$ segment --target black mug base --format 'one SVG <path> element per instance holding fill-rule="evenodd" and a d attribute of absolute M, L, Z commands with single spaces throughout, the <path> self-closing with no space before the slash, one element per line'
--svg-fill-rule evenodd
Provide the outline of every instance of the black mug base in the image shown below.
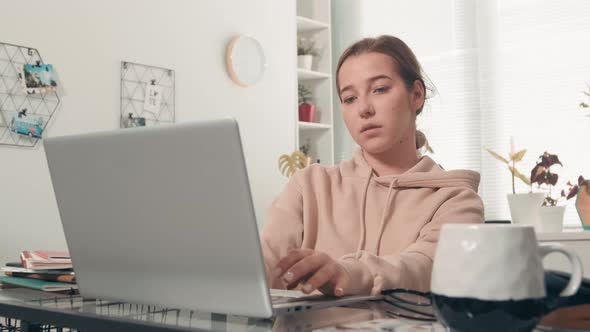
<path fill-rule="evenodd" d="M 484 332 L 528 332 L 534 329 L 543 315 L 548 311 L 545 303 L 543 299 L 534 299 L 499 301 L 495 301 L 481 300 L 473 298 L 460 298 L 443 296 L 443 295 L 432 294 L 432 303 L 435 314 L 440 322 L 452 332 L 469 332 L 473 331 Z"/>

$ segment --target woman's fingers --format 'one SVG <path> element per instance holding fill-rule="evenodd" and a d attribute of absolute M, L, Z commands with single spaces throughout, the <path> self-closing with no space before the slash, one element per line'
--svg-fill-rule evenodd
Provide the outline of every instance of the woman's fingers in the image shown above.
<path fill-rule="evenodd" d="M 330 260 L 319 268 L 305 283 L 302 288 L 305 293 L 309 293 L 315 290 L 323 287 L 335 279 L 338 269 L 336 263 Z"/>
<path fill-rule="evenodd" d="M 311 255 L 315 252 L 310 249 L 296 249 L 291 251 L 290 251 L 288 255 L 282 258 L 277 264 L 273 271 L 273 275 L 276 279 L 282 276 L 295 264 L 306 257 Z"/>
<path fill-rule="evenodd" d="M 326 294 L 341 296 L 345 294 L 348 283 L 348 276 L 344 268 L 325 253 L 317 252 L 310 249 L 294 249 L 278 263 L 273 274 L 275 278 L 280 278 L 287 289 L 291 289 L 296 288 L 300 283 L 304 292 L 309 293 L 317 289 Z"/>
<path fill-rule="evenodd" d="M 332 277 L 331 280 L 318 288 L 323 294 L 333 295 L 338 296 L 342 296 L 347 294 L 347 289 L 349 286 L 349 282 L 350 282 L 348 273 L 344 269 L 343 267 L 336 263 L 335 264 L 337 271 Z"/>
<path fill-rule="evenodd" d="M 308 276 L 312 275 L 319 269 L 329 261 L 329 257 L 326 254 L 316 253 L 305 257 L 297 262 L 289 268 L 287 272 L 283 274 L 283 278 L 284 282 L 290 285 L 296 283 L 306 280 Z"/>

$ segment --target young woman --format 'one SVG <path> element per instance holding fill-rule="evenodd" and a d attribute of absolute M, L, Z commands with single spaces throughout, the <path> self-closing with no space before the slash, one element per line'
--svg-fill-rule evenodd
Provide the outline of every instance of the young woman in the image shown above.
<path fill-rule="evenodd" d="M 333 167 L 313 165 L 297 172 L 269 209 L 266 224 L 261 235 L 265 260 L 272 288 L 298 288 L 307 293 L 317 290 L 338 296 L 353 294 L 378 294 L 382 289 L 407 288 L 425 291 L 429 290 L 432 265 L 440 227 L 446 223 L 483 223 L 483 203 L 477 193 L 479 174 L 468 170 L 445 171 L 430 158 L 417 153 L 425 141 L 424 135 L 416 129 L 416 118 L 424 107 L 426 89 L 419 64 L 415 56 L 404 42 L 392 36 L 362 39 L 350 47 L 341 55 L 336 72 L 337 92 L 340 98 L 343 119 L 352 137 L 360 147 L 351 159 Z"/>

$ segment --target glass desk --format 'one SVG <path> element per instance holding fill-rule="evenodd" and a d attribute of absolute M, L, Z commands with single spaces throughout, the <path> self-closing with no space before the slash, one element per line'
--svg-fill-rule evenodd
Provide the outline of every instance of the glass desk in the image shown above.
<path fill-rule="evenodd" d="M 68 331 L 72 330 L 89 331 L 131 331 L 135 330 L 146 331 L 305 331 L 335 328 L 341 325 L 381 319 L 390 319 L 386 322 L 397 325 L 395 331 L 445 331 L 438 323 L 400 319 L 393 320 L 395 308 L 383 302 L 363 302 L 353 306 L 329 308 L 278 316 L 272 319 L 259 319 L 175 309 L 102 300 L 87 300 L 78 295 L 62 295 L 21 288 L 0 289 L 0 331 Z"/>
<path fill-rule="evenodd" d="M 351 306 L 329 308 L 278 316 L 272 319 L 260 319 L 166 308 L 162 307 L 102 300 L 85 299 L 78 295 L 55 294 L 22 288 L 0 289 L 0 331 L 18 331 L 27 332 L 50 331 L 216 331 L 335 331 L 361 329 L 365 331 L 380 331 L 376 329 L 362 329 L 363 322 L 371 321 L 372 326 L 382 325 L 384 331 L 442 332 L 446 330 L 438 322 L 401 318 L 399 314 L 407 316 L 411 313 L 384 301 L 368 301 Z"/>

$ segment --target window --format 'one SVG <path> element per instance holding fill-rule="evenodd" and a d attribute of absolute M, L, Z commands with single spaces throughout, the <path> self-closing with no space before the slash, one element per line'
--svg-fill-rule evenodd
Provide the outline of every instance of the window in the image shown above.
<path fill-rule="evenodd" d="M 516 167 L 528 176 L 538 156 L 545 151 L 558 155 L 564 167 L 554 167 L 561 178 L 552 193 L 558 193 L 568 180 L 576 182 L 579 175 L 590 176 L 590 111 L 579 108 L 579 103 L 587 100 L 582 93 L 590 83 L 590 22 L 587 18 L 590 13 L 590 2 L 581 0 L 550 2 L 522 0 L 470 1 L 457 0 L 453 2 L 453 50 L 418 58 L 439 92 L 430 100 L 418 125 L 427 135 L 435 150 L 435 159 L 447 168 L 466 168 L 478 170 L 482 176 L 480 191 L 486 205 L 486 219 L 511 219 L 505 194 L 512 193 L 511 175 L 506 167 L 482 149 L 487 147 L 505 156 L 510 152 L 510 137 L 513 137 L 517 149 L 527 148 L 527 155 Z M 565 226 L 580 226 L 573 199 L 567 202 Z M 530 188 L 517 180 L 516 192 L 527 192 Z"/>

